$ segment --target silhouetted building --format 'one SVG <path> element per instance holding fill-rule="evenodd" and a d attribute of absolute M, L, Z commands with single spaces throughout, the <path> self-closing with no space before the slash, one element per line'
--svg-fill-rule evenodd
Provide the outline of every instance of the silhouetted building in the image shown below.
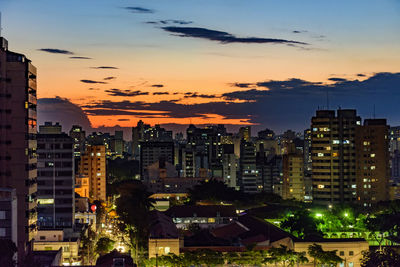
<path fill-rule="evenodd" d="M 37 136 L 37 152 L 39 156 L 38 163 L 38 188 L 37 192 L 38 208 L 38 224 L 40 228 L 71 228 L 74 223 L 74 217 L 75 197 L 74 186 L 75 182 L 74 175 L 74 160 L 73 139 L 61 131 L 61 126 L 57 123 L 53 125 L 51 122 L 47 122 L 43 125 L 39 126 L 39 133 Z"/>
<path fill-rule="evenodd" d="M 84 152 L 85 150 L 86 137 L 86 133 L 82 128 L 81 126 L 77 125 L 73 125 L 69 133 L 69 135 L 72 139 L 73 137 L 74 145 L 74 156 L 79 158 Z"/>
<path fill-rule="evenodd" d="M 37 110 L 36 68 L 31 63 L 31 61 L 22 54 L 16 53 L 8 50 L 8 41 L 0 36 L 0 112 L 0 187 L 5 188 L 16 188 L 17 204 L 16 212 L 17 214 L 17 238 L 18 256 L 20 260 L 27 251 L 30 242 L 35 235 L 37 230 L 37 211 L 36 207 L 37 173 L 36 137 L 37 131 Z"/>
<path fill-rule="evenodd" d="M 146 141 L 144 142 L 140 142 L 140 173 L 142 181 L 147 183 L 149 178 L 148 171 L 147 173 L 147 168 L 151 165 L 159 161 L 164 161 L 174 165 L 174 142 L 150 141 Z"/>

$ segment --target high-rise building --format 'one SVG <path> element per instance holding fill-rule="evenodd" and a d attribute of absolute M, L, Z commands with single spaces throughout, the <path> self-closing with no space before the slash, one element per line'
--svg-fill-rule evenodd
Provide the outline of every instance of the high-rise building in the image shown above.
<path fill-rule="evenodd" d="M 200 146 L 208 158 L 208 165 L 211 172 L 211 177 L 222 177 L 222 148 L 221 137 L 226 135 L 226 128 L 222 124 L 216 125 L 206 126 L 203 128 L 198 128 L 193 125 L 190 125 L 187 130 L 187 143 L 195 149 Z"/>
<path fill-rule="evenodd" d="M 241 144 L 240 168 L 240 185 L 242 190 L 246 193 L 256 193 L 262 190 L 262 185 L 258 183 L 258 174 L 256 158 L 256 148 L 253 142 L 247 142 L 243 140 Z"/>
<path fill-rule="evenodd" d="M 223 147 L 223 156 L 222 160 L 223 172 L 223 177 L 222 177 L 225 183 L 228 187 L 229 187 L 240 189 L 237 185 L 237 174 L 239 170 L 239 159 L 235 154 L 234 148 L 234 144 L 224 144 Z"/>
<path fill-rule="evenodd" d="M 117 157 L 121 157 L 123 156 L 124 148 L 123 131 L 115 131 L 115 132 L 114 136 L 111 136 L 110 145 L 112 156 Z"/>
<path fill-rule="evenodd" d="M 17 216 L 17 236 L 18 258 L 22 259 L 27 251 L 31 240 L 36 235 L 37 229 L 37 211 L 36 207 L 37 173 L 36 138 L 37 128 L 37 117 L 36 112 L 37 100 L 36 77 L 36 69 L 31 63 L 31 61 L 22 54 L 16 53 L 8 50 L 8 41 L 0 36 L 0 148 L 0 187 L 5 188 L 13 188 L 16 190 L 17 204 L 16 212 Z"/>
<path fill-rule="evenodd" d="M 84 152 L 85 150 L 86 137 L 86 133 L 81 126 L 77 125 L 73 125 L 69 133 L 69 135 L 72 139 L 73 137 L 74 145 L 74 155 L 79 158 Z"/>
<path fill-rule="evenodd" d="M 368 206 L 377 202 L 389 200 L 390 161 L 389 142 L 388 133 L 389 135 L 389 127 L 386 122 L 386 119 L 366 119 L 363 126 L 358 126 L 356 129 L 356 141 L 357 175 L 357 202 L 364 206 Z"/>
<path fill-rule="evenodd" d="M 159 161 L 163 162 L 167 162 L 174 165 L 174 142 L 150 141 L 146 142 L 140 142 L 140 163 L 141 179 L 147 183 L 149 176 L 147 171 L 147 167 Z"/>
<path fill-rule="evenodd" d="M 247 142 L 251 141 L 251 126 L 247 126 L 245 127 L 240 127 L 239 131 L 239 135 L 240 139 L 245 141 Z"/>
<path fill-rule="evenodd" d="M 1 222 L 0 227 L 0 239 L 5 239 L 12 240 L 16 245 L 17 243 L 17 202 L 16 190 L 12 188 L 0 188 L 0 218 Z"/>
<path fill-rule="evenodd" d="M 318 110 L 312 119 L 311 124 L 312 137 L 311 135 L 312 165 L 313 201 L 320 204 L 347 203 L 356 201 L 356 158 L 355 137 L 356 127 L 361 124 L 361 118 L 356 114 L 356 110 L 338 110 L 336 115 L 334 110 Z"/>
<path fill-rule="evenodd" d="M 65 133 L 63 133 L 61 127 L 58 123 L 54 124 L 47 122 L 39 127 L 39 133 L 37 136 L 37 152 L 39 156 L 38 161 L 38 187 L 37 191 L 38 209 L 38 224 L 40 229 L 51 228 L 72 228 L 74 224 L 75 204 L 75 197 L 74 186 L 75 182 L 74 175 L 74 147 L 73 149 L 74 140 Z"/>
<path fill-rule="evenodd" d="M 91 200 L 97 200 L 106 201 L 106 149 L 105 145 L 87 145 L 85 153 L 81 156 L 81 160 L 79 168 L 79 176 L 87 176 L 89 179 L 89 195 Z"/>
<path fill-rule="evenodd" d="M 290 149 L 287 154 L 283 154 L 283 174 L 282 195 L 283 199 L 295 199 L 299 201 L 304 201 L 305 199 L 304 169 L 303 154 L 301 151 L 294 149 Z"/>

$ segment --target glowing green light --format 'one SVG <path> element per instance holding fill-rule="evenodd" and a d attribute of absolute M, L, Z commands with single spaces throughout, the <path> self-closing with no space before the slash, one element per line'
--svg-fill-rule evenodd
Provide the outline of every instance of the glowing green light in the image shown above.
<path fill-rule="evenodd" d="M 344 213 L 344 216 L 347 217 L 350 215 L 348 213 Z"/>
<path fill-rule="evenodd" d="M 316 216 L 317 217 L 321 217 L 324 216 L 320 213 L 316 213 L 315 217 Z"/>

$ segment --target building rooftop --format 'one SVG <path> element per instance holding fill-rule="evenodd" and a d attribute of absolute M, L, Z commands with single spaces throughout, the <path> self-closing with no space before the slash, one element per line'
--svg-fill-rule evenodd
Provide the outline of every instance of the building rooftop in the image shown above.
<path fill-rule="evenodd" d="M 174 206 L 167 210 L 165 214 L 171 217 L 179 218 L 196 217 L 237 217 L 236 211 L 233 206 L 221 205 L 186 205 L 184 206 Z"/>

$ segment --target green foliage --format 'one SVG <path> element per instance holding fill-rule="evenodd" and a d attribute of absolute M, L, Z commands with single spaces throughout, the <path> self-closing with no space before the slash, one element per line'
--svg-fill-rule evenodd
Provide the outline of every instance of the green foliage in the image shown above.
<path fill-rule="evenodd" d="M 269 255 L 265 260 L 264 262 L 267 263 L 279 263 L 283 265 L 284 266 L 295 266 L 296 264 L 300 264 L 308 262 L 308 260 L 306 256 L 305 257 L 306 252 L 295 252 L 294 250 L 288 249 L 286 246 L 282 245 L 279 247 L 274 247 L 272 248 L 268 251 Z"/>
<path fill-rule="evenodd" d="M 139 161 L 135 160 L 130 160 L 118 158 L 116 159 L 107 161 L 107 172 L 108 176 L 107 179 L 110 184 L 115 183 L 127 180 L 131 180 L 134 179 L 135 175 L 139 174 L 140 172 Z"/>
<path fill-rule="evenodd" d="M 143 251 L 146 248 L 149 228 L 149 211 L 153 206 L 154 200 L 149 199 L 150 193 L 146 191 L 145 185 L 137 181 L 127 181 L 120 184 L 118 190 L 120 197 L 116 201 L 116 211 L 119 217 L 120 222 L 119 226 L 121 231 L 128 235 L 131 242 L 131 248 L 135 250 L 136 260 L 139 256 L 139 251 Z"/>
<path fill-rule="evenodd" d="M 90 227 L 89 227 L 87 231 L 87 236 L 83 231 L 81 234 L 81 248 L 79 252 L 80 252 L 82 261 L 84 264 L 89 265 L 95 260 L 94 251 L 95 253 L 95 244 L 97 236 L 96 232 L 92 231 Z"/>
<path fill-rule="evenodd" d="M 363 257 L 361 260 L 361 266 L 364 267 L 395 267 L 400 266 L 400 255 L 397 253 L 392 249 L 388 248 L 384 248 L 383 250 L 371 251 L 364 251 L 363 253 Z"/>
<path fill-rule="evenodd" d="M 13 258 L 14 254 L 17 252 L 17 248 L 13 241 L 6 239 L 0 239 L 0 266 L 9 267 L 15 266 L 15 262 Z"/>
<path fill-rule="evenodd" d="M 104 255 L 108 253 L 113 249 L 115 243 L 116 242 L 111 239 L 107 237 L 102 237 L 97 241 L 95 249 L 96 253 L 97 253 L 100 255 Z"/>
<path fill-rule="evenodd" d="M 310 213 L 306 210 L 301 210 L 296 212 L 281 223 L 281 228 L 282 228 L 288 231 L 294 235 L 300 238 L 303 238 L 311 236 L 322 236 L 322 232 L 318 230 L 317 225 L 317 223 L 315 219 L 311 217 Z"/>
<path fill-rule="evenodd" d="M 309 246 L 308 251 L 309 256 L 313 258 L 314 260 L 314 265 L 323 264 L 331 264 L 335 265 L 343 261 L 344 260 L 337 255 L 337 250 L 327 251 L 322 250 L 322 246 L 317 244 L 314 244 Z"/>
<path fill-rule="evenodd" d="M 191 189 L 189 191 L 189 197 L 191 201 L 195 203 L 195 202 L 204 200 L 218 203 L 222 201 L 234 201 L 241 198 L 241 193 L 232 188 L 228 187 L 224 182 L 212 179 L 207 182 L 201 182 L 200 184 L 196 185 Z"/>

